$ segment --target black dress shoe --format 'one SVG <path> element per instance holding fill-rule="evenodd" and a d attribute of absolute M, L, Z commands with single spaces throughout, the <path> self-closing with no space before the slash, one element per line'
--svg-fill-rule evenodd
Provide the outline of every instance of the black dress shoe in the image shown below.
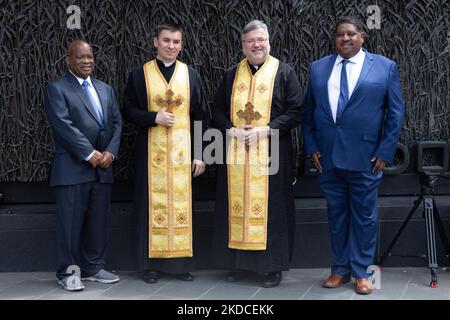
<path fill-rule="evenodd" d="M 238 271 L 235 270 L 231 271 L 226 275 L 225 281 L 228 282 L 236 282 L 242 279 L 244 274 L 242 271 Z"/>
<path fill-rule="evenodd" d="M 143 280 L 147 283 L 157 283 L 159 279 L 159 275 L 157 271 L 145 271 L 143 276 Z"/>
<path fill-rule="evenodd" d="M 281 271 L 279 272 L 270 272 L 266 275 L 263 283 L 263 287 L 266 288 L 270 288 L 275 287 L 279 285 L 281 281 L 282 275 Z"/>
<path fill-rule="evenodd" d="M 194 279 L 193 275 L 192 274 L 188 272 L 189 273 L 185 273 L 176 275 L 176 276 L 179 280 L 186 281 L 193 281 Z"/>

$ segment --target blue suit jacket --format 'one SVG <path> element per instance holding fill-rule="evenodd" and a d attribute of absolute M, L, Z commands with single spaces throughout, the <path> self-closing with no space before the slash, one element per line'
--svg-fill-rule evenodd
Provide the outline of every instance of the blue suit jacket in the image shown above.
<path fill-rule="evenodd" d="M 311 154 L 318 151 L 322 154 L 321 161 L 325 171 L 336 167 L 341 169 L 359 171 L 369 171 L 372 167 L 371 158 L 375 156 L 388 162 L 392 161 L 402 125 L 404 109 L 398 71 L 395 62 L 381 56 L 365 51 L 366 55 L 361 73 L 354 90 L 341 116 L 334 122 L 329 101 L 328 90 L 328 83 L 337 54 L 325 57 L 312 63 L 307 93 L 305 99 L 305 120 L 303 124 L 303 133 L 306 154 Z"/>
<path fill-rule="evenodd" d="M 117 159 L 121 135 L 121 116 L 112 87 L 99 80 L 91 78 L 92 83 L 98 94 L 102 107 L 105 121 L 104 125 L 100 125 L 87 97 L 78 81 L 68 70 L 64 75 L 47 85 L 44 96 L 44 105 L 53 134 L 55 147 L 54 156 L 51 167 L 49 180 L 51 186 L 76 184 L 94 181 L 99 181 L 103 183 L 113 183 L 113 177 L 112 166 L 106 169 L 98 167 L 94 169 L 85 159 L 95 150 L 101 151 L 109 151 Z"/>

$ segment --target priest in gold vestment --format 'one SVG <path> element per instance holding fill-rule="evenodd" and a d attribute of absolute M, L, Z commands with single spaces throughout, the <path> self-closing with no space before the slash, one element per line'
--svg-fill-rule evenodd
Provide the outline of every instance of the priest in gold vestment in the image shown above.
<path fill-rule="evenodd" d="M 136 239 L 137 269 L 142 273 L 144 281 L 151 283 L 157 282 L 162 274 L 171 274 L 181 280 L 190 281 L 194 278 L 190 273 L 194 267 L 192 212 L 192 179 L 202 174 L 206 168 L 201 154 L 194 154 L 194 145 L 203 141 L 193 141 L 194 121 L 199 121 L 205 130 L 206 108 L 200 79 L 197 71 L 176 59 L 182 48 L 183 31 L 179 25 L 168 23 L 157 27 L 154 39 L 154 45 L 156 49 L 156 59 L 148 62 L 131 72 L 125 89 L 123 114 L 125 119 L 137 126 L 134 204 Z"/>
<path fill-rule="evenodd" d="M 245 271 L 253 271 L 264 275 L 263 287 L 275 287 L 281 282 L 282 272 L 289 269 L 295 219 L 293 184 L 291 130 L 300 124 L 303 113 L 303 99 L 302 90 L 294 70 L 288 65 L 269 55 L 270 47 L 267 25 L 255 19 L 246 25 L 241 34 L 242 47 L 246 58 L 226 71 L 214 100 L 213 125 L 229 137 L 229 142 L 224 151 L 224 164 L 218 166 L 216 198 L 214 221 L 212 260 L 215 267 L 229 269 L 226 281 L 237 281 L 245 275 Z M 278 144 L 277 154 L 270 154 L 274 144 Z M 277 165 L 279 170 L 269 170 L 275 168 Z"/>

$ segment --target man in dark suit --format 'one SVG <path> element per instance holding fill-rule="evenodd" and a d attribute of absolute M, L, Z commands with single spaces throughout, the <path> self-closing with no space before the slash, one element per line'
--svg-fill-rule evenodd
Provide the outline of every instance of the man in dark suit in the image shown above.
<path fill-rule="evenodd" d="M 395 62 L 382 56 L 370 53 L 362 48 L 365 36 L 361 22 L 351 17 L 343 17 L 336 25 L 335 42 L 337 53 L 314 62 L 311 67 L 307 94 L 305 99 L 306 109 L 303 130 L 306 153 L 311 156 L 315 166 L 319 172 L 318 181 L 327 201 L 329 226 L 334 263 L 330 276 L 322 286 L 329 288 L 336 288 L 349 281 L 352 275 L 356 280 L 355 292 L 362 294 L 372 293 L 372 287 L 368 280 L 367 267 L 373 263 L 376 248 L 377 230 L 377 211 L 378 189 L 386 162 L 392 161 L 402 125 L 404 110 L 398 71 Z"/>
<path fill-rule="evenodd" d="M 76 40 L 70 43 L 66 60 L 68 70 L 65 74 L 49 84 L 45 91 L 44 103 L 49 122 L 53 132 L 55 149 L 50 172 L 50 186 L 54 187 L 56 201 L 57 221 L 57 274 L 58 282 L 65 290 L 74 291 L 85 289 L 78 272 L 71 272 L 80 268 L 83 279 L 105 283 L 113 283 L 119 281 L 119 277 L 105 270 L 107 242 L 107 224 L 110 207 L 110 192 L 113 181 L 112 163 L 118 154 L 121 132 L 121 116 L 112 87 L 99 80 L 90 77 L 94 67 L 94 58 L 91 46 L 83 40 Z"/>

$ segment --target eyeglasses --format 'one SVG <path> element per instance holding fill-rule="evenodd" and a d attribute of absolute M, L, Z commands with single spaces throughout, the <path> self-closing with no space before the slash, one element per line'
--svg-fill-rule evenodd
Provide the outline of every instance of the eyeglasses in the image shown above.
<path fill-rule="evenodd" d="M 243 40 L 243 42 L 250 45 L 257 44 L 261 44 L 265 42 L 269 38 L 258 38 L 256 39 L 249 39 Z"/>

